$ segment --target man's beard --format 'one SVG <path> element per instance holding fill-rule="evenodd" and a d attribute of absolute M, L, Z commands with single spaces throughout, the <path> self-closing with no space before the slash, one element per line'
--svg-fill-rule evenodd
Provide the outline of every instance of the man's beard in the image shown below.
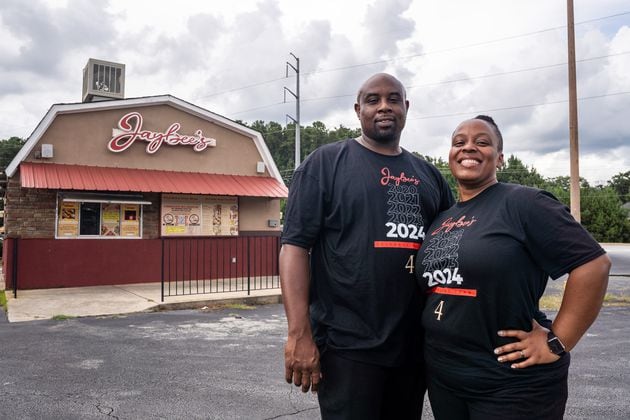
<path fill-rule="evenodd" d="M 377 142 L 381 144 L 390 144 L 396 141 L 400 136 L 401 131 L 396 129 L 396 127 L 392 127 L 391 129 L 383 130 L 376 128 L 374 129 L 372 139 Z"/>

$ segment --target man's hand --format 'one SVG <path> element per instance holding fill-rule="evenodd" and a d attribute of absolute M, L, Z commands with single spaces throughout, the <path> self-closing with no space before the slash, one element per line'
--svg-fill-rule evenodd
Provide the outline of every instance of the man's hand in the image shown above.
<path fill-rule="evenodd" d="M 285 378 L 288 383 L 293 383 L 297 386 L 301 386 L 303 392 L 311 391 L 316 392 L 321 378 L 319 358 L 319 352 L 313 340 L 309 312 L 309 290 L 310 286 L 309 255 L 308 249 L 285 243 L 281 248 L 279 262 L 283 302 L 287 316 L 288 332 L 288 338 L 285 347 Z"/>
<path fill-rule="evenodd" d="M 319 358 L 319 352 L 311 336 L 291 337 L 290 335 L 285 346 L 285 378 L 288 383 L 293 383 L 297 386 L 301 386 L 302 392 L 308 392 L 310 388 L 314 394 L 317 392 L 321 376 Z"/>

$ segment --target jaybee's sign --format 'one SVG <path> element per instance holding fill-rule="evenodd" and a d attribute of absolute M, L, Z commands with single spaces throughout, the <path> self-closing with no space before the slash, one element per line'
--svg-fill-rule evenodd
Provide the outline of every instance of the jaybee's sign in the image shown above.
<path fill-rule="evenodd" d="M 194 135 L 183 135 L 178 132 L 182 125 L 176 122 L 170 125 L 168 129 L 164 132 L 156 132 L 142 129 L 143 122 L 143 118 L 141 114 L 137 112 L 130 112 L 122 117 L 118 123 L 118 128 L 112 129 L 112 137 L 108 144 L 108 149 L 113 152 L 121 152 L 127 149 L 136 141 L 147 142 L 146 152 L 150 154 L 157 152 L 162 145 L 165 144 L 173 146 L 180 145 L 192 146 L 194 151 L 201 152 L 207 148 L 216 146 L 216 139 L 204 137 L 200 129 L 195 131 Z"/>

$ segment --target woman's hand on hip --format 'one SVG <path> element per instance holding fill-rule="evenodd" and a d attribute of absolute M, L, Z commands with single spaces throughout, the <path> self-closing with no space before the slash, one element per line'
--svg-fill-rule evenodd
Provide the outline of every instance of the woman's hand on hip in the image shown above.
<path fill-rule="evenodd" d="M 536 320 L 532 320 L 532 330 L 528 332 L 521 330 L 502 330 L 498 331 L 498 335 L 502 337 L 512 337 L 517 339 L 518 341 L 496 348 L 493 352 L 498 356 L 497 360 L 501 363 L 511 362 L 510 368 L 519 369 L 539 364 L 544 364 L 553 363 L 561 357 L 551 352 L 547 342 L 548 329 L 541 326 Z"/>

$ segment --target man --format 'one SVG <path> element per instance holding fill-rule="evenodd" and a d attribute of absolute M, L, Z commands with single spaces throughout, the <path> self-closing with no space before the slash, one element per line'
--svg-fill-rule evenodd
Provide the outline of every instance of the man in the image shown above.
<path fill-rule="evenodd" d="M 361 123 L 361 137 L 322 146 L 306 158 L 294 174 L 287 205 L 280 257 L 280 271 L 283 299 L 288 322 L 288 337 L 285 349 L 285 378 L 306 391 L 317 392 L 323 419 L 420 419 L 425 388 L 422 369 L 420 315 L 422 303 L 414 277 L 414 258 L 429 225 L 438 212 L 452 206 L 453 199 L 446 182 L 437 169 L 400 147 L 400 136 L 405 124 L 409 104 L 402 84 L 393 76 L 382 73 L 371 77 L 359 89 L 355 111 Z"/>

